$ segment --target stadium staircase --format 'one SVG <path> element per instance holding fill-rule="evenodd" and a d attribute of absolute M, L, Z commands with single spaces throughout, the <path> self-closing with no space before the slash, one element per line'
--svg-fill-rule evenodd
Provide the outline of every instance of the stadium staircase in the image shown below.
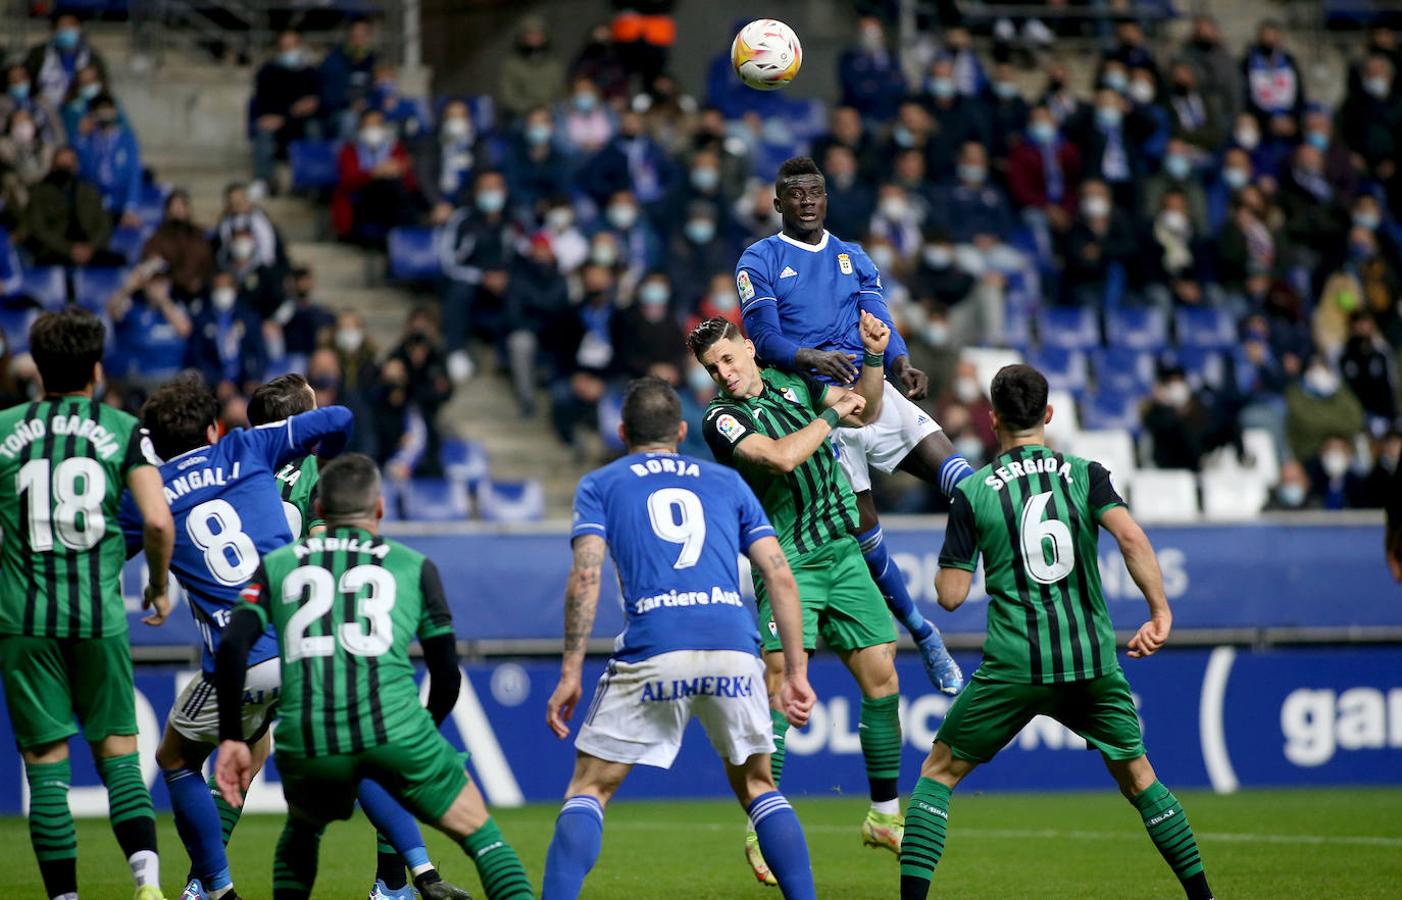
<path fill-rule="evenodd" d="M 163 184 L 185 188 L 191 192 L 196 221 L 211 225 L 219 216 L 225 184 L 249 178 L 249 150 L 242 126 L 253 79 L 253 69 L 214 62 L 172 47 L 166 50 L 158 67 L 132 52 L 127 26 L 89 24 L 90 39 L 106 57 L 117 94 L 135 124 L 145 158 Z M 445 433 L 478 443 L 487 453 L 491 479 L 498 482 L 539 481 L 544 491 L 546 517 L 566 516 L 574 487 L 585 468 L 554 437 L 547 422 L 548 396 L 540 396 L 535 419 L 521 419 L 506 376 L 497 373 L 488 356 L 479 353 L 477 375 L 457 390 L 439 419 Z M 334 311 L 353 310 L 365 315 L 368 335 L 383 352 L 397 344 L 406 315 L 415 305 L 435 302 L 431 295 L 413 292 L 386 282 L 384 257 L 330 239 L 325 207 L 308 198 L 284 195 L 263 200 L 262 205 L 282 232 L 292 261 L 314 268 L 318 300 Z"/>

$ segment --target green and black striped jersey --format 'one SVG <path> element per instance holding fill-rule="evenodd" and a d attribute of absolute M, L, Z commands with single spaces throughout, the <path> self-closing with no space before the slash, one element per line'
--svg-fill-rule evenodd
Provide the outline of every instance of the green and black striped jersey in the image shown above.
<path fill-rule="evenodd" d="M 822 446 L 790 474 L 779 474 L 746 464 L 735 457 L 734 448 L 752 433 L 779 439 L 803 429 L 822 412 L 827 385 L 768 367 L 760 372 L 765 386 L 758 396 L 745 399 L 720 394 L 708 405 L 703 422 L 703 435 L 718 462 L 736 468 L 759 498 L 787 555 L 808 554 L 856 530 L 858 520 L 855 497 L 830 445 Z"/>
<path fill-rule="evenodd" d="M 62 397 L 19 405 L 0 413 L 0 527 L 3 531 L 3 547 L 0 551 L 0 633 L 77 639 L 126 635 L 128 629 L 120 581 L 126 545 L 118 520 L 119 502 L 132 469 L 158 462 L 136 417 L 86 397 Z"/>
<path fill-rule="evenodd" d="M 288 521 L 294 539 L 307 538 L 312 528 L 323 523 L 316 515 L 315 506 L 319 476 L 318 462 L 315 455 L 309 455 L 298 462 L 289 462 L 276 472 L 276 479 Z"/>
<path fill-rule="evenodd" d="M 1104 466 L 1033 444 L 1002 453 L 959 484 L 953 498 L 939 565 L 973 571 L 982 553 L 988 599 L 987 634 L 977 676 L 996 681 L 1042 684 L 1092 679 L 1118 670 L 1114 633 L 1102 590 L 1098 561 L 1099 516 L 1122 503 Z"/>
<path fill-rule="evenodd" d="M 303 539 L 266 555 L 258 571 L 240 596 L 277 632 L 281 657 L 282 683 L 279 718 L 275 735 L 279 752 L 299 756 L 355 753 L 384 744 L 417 739 L 425 727 L 434 730 L 433 720 L 420 701 L 408 648 L 412 641 L 451 633 L 451 617 L 437 569 L 425 556 L 399 543 L 357 528 L 337 527 L 319 536 Z"/>

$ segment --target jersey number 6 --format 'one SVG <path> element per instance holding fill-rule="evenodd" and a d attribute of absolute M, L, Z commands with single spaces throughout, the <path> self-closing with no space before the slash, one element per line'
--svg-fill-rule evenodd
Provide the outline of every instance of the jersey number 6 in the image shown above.
<path fill-rule="evenodd" d="M 1043 519 L 1046 508 L 1052 497 L 1051 491 L 1030 496 L 1024 505 L 1019 526 L 1021 549 L 1027 572 L 1035 582 L 1045 585 L 1055 584 L 1065 578 L 1072 570 L 1074 563 L 1074 546 L 1071 532 L 1065 523 L 1055 518 Z M 1050 561 L 1047 551 L 1050 544 Z"/>

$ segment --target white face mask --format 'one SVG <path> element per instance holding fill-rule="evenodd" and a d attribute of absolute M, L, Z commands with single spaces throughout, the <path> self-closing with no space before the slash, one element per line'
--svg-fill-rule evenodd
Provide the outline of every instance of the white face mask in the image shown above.
<path fill-rule="evenodd" d="M 32 141 L 35 135 L 35 127 L 33 121 L 17 121 L 12 127 L 10 133 L 11 137 L 17 142 L 22 144 L 26 144 Z"/>
<path fill-rule="evenodd" d="M 548 227 L 553 231 L 558 233 L 569 229 L 573 222 L 573 212 L 565 207 L 558 207 L 550 210 L 546 213 L 545 220 Z"/>
<path fill-rule="evenodd" d="M 618 253 L 617 249 L 613 244 L 605 243 L 599 243 L 591 246 L 590 257 L 591 261 L 599 265 L 609 267 L 613 266 L 618 260 Z"/>
<path fill-rule="evenodd" d="M 1165 385 L 1161 392 L 1165 402 L 1172 407 L 1180 409 L 1186 405 L 1191 397 L 1191 392 L 1186 382 L 1182 380 L 1175 380 Z"/>
<path fill-rule="evenodd" d="M 1325 474 L 1331 479 L 1336 479 L 1345 475 L 1349 469 L 1350 459 L 1349 455 L 1346 451 L 1338 450 L 1330 450 L 1323 453 L 1320 458 L 1320 464 Z"/>
<path fill-rule="evenodd" d="M 1321 397 L 1331 397 L 1336 393 L 1339 387 L 1339 379 L 1332 371 L 1324 367 L 1315 367 L 1308 370 L 1304 377 L 1305 386 Z"/>
<path fill-rule="evenodd" d="M 335 335 L 335 343 L 338 349 L 346 353 L 353 353 L 359 349 L 363 342 L 364 335 L 362 330 L 355 328 L 343 328 L 338 330 Z"/>
<path fill-rule="evenodd" d="M 1128 90 L 1129 97 L 1139 104 L 1149 104 L 1154 100 L 1155 94 L 1155 89 L 1152 82 L 1143 80 L 1135 80 L 1130 83 Z"/>
<path fill-rule="evenodd" d="M 871 248 L 869 255 L 879 270 L 889 270 L 894 264 L 896 259 L 894 250 L 891 247 L 884 245 Z"/>
<path fill-rule="evenodd" d="M 1111 209 L 1110 203 L 1108 199 L 1100 196 L 1090 196 L 1083 200 L 1081 206 L 1082 212 L 1089 218 L 1099 218 L 1108 216 Z"/>
<path fill-rule="evenodd" d="M 952 443 L 956 452 L 972 465 L 978 466 L 983 460 L 983 454 L 984 450 L 982 442 L 974 435 L 965 435 Z"/>
<path fill-rule="evenodd" d="M 1186 214 L 1179 210 L 1166 210 L 1161 214 L 1160 219 L 1163 226 L 1169 231 L 1178 234 L 1186 234 L 1188 230 L 1189 222 Z"/>
<path fill-rule="evenodd" d="M 230 250 L 233 257 L 241 261 L 245 261 L 252 257 L 256 250 L 256 241 L 250 237 L 245 236 L 232 239 L 230 246 Z"/>
<path fill-rule="evenodd" d="M 974 378 L 965 376 L 957 379 L 954 388 L 955 395 L 960 402 L 966 404 L 972 404 L 980 398 L 981 391 L 977 382 Z"/>
<path fill-rule="evenodd" d="M 361 129 L 359 133 L 360 140 L 368 146 L 377 148 L 383 146 L 387 141 L 389 137 L 388 129 L 380 126 L 368 126 Z"/>
<path fill-rule="evenodd" d="M 231 287 L 222 287 L 214 289 L 211 293 L 211 301 L 215 309 L 222 312 L 227 311 L 234 306 L 237 296 L 235 289 Z"/>
<path fill-rule="evenodd" d="M 461 117 L 455 117 L 445 120 L 442 126 L 442 133 L 451 139 L 461 141 L 470 140 L 472 136 L 472 126 L 468 119 Z"/>
<path fill-rule="evenodd" d="M 609 222 L 613 227 L 621 231 L 630 230 L 637 221 L 637 209 L 630 204 L 622 203 L 608 207 L 606 215 Z"/>
<path fill-rule="evenodd" d="M 709 298 L 712 306 L 718 311 L 724 313 L 734 310 L 738 305 L 738 296 L 734 291 L 726 289 L 712 293 Z"/>
<path fill-rule="evenodd" d="M 930 321 L 922 330 L 922 334 L 926 343 L 932 346 L 939 347 L 943 346 L 948 342 L 949 334 L 947 324 L 942 321 Z"/>
<path fill-rule="evenodd" d="M 903 219 L 906 215 L 909 207 L 903 198 L 893 196 L 881 199 L 879 207 L 881 214 L 888 219 L 897 220 Z"/>
<path fill-rule="evenodd" d="M 922 252 L 922 257 L 926 264 L 932 268 L 939 269 L 947 268 L 953 262 L 953 250 L 947 246 L 941 245 L 927 245 Z"/>
<path fill-rule="evenodd" d="M 1234 139 L 1239 146 L 1247 150 L 1253 150 L 1259 145 L 1260 137 L 1259 131 L 1253 128 L 1238 128 L 1234 134 Z"/>

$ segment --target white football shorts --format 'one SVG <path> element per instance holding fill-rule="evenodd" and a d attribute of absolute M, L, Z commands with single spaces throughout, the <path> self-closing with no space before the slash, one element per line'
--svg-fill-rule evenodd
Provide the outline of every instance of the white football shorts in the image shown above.
<path fill-rule="evenodd" d="M 853 493 L 871 490 L 870 467 L 890 475 L 919 442 L 929 435 L 942 430 L 932 417 L 903 395 L 899 389 L 887 380 L 883 388 L 882 408 L 877 420 L 861 428 L 840 427 L 834 431 L 832 440 L 837 449 L 839 463 L 847 474 Z"/>
<path fill-rule="evenodd" d="M 610 661 L 599 682 L 575 743 L 577 750 L 607 761 L 669 768 L 679 751 L 687 724 L 693 715 L 700 720 L 718 754 L 737 766 L 753 755 L 774 752 L 772 724 L 762 661 L 753 654 L 728 650 L 689 650 L 663 653 L 637 662 Z"/>
<path fill-rule="evenodd" d="M 169 716 L 169 724 L 177 733 L 192 741 L 214 744 L 219 742 L 218 702 L 212 676 L 203 672 L 190 680 L 176 701 Z M 275 657 L 250 667 L 246 672 L 242 710 L 243 730 L 246 739 L 252 741 L 261 736 L 275 714 L 281 686 L 279 659 Z"/>

